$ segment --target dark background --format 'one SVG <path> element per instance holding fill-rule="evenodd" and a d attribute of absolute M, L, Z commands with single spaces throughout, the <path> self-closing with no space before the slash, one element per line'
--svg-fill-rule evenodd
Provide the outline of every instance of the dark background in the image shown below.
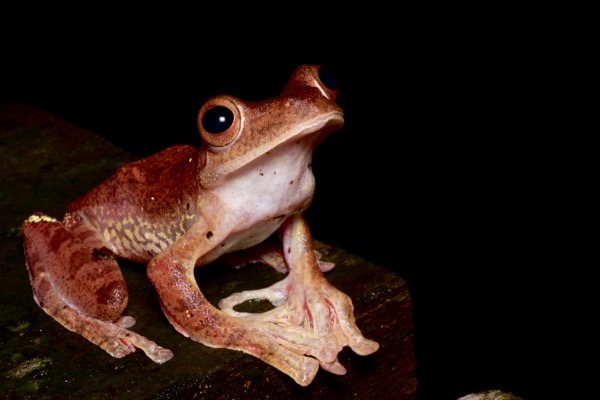
<path fill-rule="evenodd" d="M 23 101 L 50 111 L 104 137 L 136 155 L 145 156 L 176 143 L 197 144 L 196 113 L 205 100 L 215 94 L 228 93 L 250 100 L 278 95 L 293 68 L 302 63 L 323 63 L 336 72 L 342 89 L 339 101 L 346 113 L 346 127 L 330 136 L 316 151 L 314 165 L 318 191 L 308 215 L 313 237 L 364 257 L 396 272 L 407 281 L 413 298 L 420 397 L 424 399 L 452 399 L 480 390 L 499 389 L 528 398 L 560 398 L 564 385 L 577 389 L 565 375 L 573 365 L 558 360 L 572 346 L 558 331 L 573 322 L 573 311 L 563 297 L 569 271 L 560 261 L 563 249 L 556 242 L 556 181 L 560 176 L 557 159 L 537 121 L 538 97 L 547 91 L 545 70 L 538 62 L 543 35 L 527 28 L 528 19 L 515 11 L 498 18 L 485 11 L 475 20 L 454 9 L 450 21 L 443 10 L 387 16 L 384 10 L 341 21 L 336 15 L 312 10 L 304 21 L 257 22 L 240 31 L 232 31 L 229 19 L 209 28 L 204 20 L 174 16 L 97 16 L 94 12 L 58 19 L 41 14 L 32 20 L 28 14 L 16 14 L 4 34 L 0 101 Z"/>

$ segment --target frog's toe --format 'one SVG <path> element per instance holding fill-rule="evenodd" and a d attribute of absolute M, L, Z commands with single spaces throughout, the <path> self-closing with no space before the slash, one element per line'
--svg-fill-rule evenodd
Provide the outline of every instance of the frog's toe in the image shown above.
<path fill-rule="evenodd" d="M 355 353 L 362 356 L 369 355 L 375 352 L 379 349 L 379 344 L 376 342 L 362 337 L 359 341 L 351 342 L 350 346 Z"/>
<path fill-rule="evenodd" d="M 323 361 L 319 361 L 320 366 L 325 370 L 331 373 L 338 375 L 345 375 L 347 371 L 346 370 L 344 366 L 340 363 L 339 362 L 337 358 L 332 362 L 328 363 Z"/>
<path fill-rule="evenodd" d="M 136 321 L 134 317 L 128 316 L 122 316 L 114 323 L 124 328 L 129 328 L 135 325 Z"/>
<path fill-rule="evenodd" d="M 316 359 L 296 354 L 295 353 L 283 350 L 282 354 L 286 354 L 283 356 L 280 355 L 277 359 L 272 361 L 268 360 L 264 360 L 275 367 L 288 375 L 301 386 L 306 386 L 312 382 L 318 371 L 320 363 Z"/>
<path fill-rule="evenodd" d="M 325 289 L 328 299 L 329 304 L 331 304 L 337 319 L 337 326 L 334 326 L 334 332 L 339 341 L 350 347 L 353 351 L 359 355 L 368 355 L 375 352 L 380 348 L 377 342 L 365 338 L 356 324 L 353 311 L 353 306 L 349 297 L 332 286 L 328 285 Z"/>
<path fill-rule="evenodd" d="M 132 352 L 139 348 L 153 361 L 159 364 L 161 364 L 169 360 L 174 356 L 171 350 L 162 347 L 145 337 L 134 332 L 123 329 L 117 329 L 116 336 L 117 340 L 123 345 L 132 347 Z"/>
<path fill-rule="evenodd" d="M 319 369 L 320 361 L 308 355 L 309 341 L 298 332 L 269 323 L 265 322 L 252 321 L 243 325 L 236 337 L 236 341 L 230 343 L 229 348 L 239 350 L 258 358 L 289 376 L 301 386 L 306 386 L 312 382 Z"/>

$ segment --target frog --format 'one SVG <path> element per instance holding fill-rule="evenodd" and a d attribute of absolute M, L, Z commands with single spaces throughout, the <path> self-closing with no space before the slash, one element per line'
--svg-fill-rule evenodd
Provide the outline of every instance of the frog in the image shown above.
<path fill-rule="evenodd" d="M 339 81 L 326 66 L 307 64 L 295 67 L 279 95 L 263 100 L 246 101 L 231 95 L 217 95 L 207 100 L 199 109 L 197 123 L 201 141 L 199 145 L 177 144 L 144 158 L 118 167 L 112 176 L 68 205 L 61 220 L 39 211 L 34 212 L 21 224 L 25 261 L 35 302 L 47 314 L 67 329 L 82 336 L 114 357 L 121 358 L 140 349 L 154 362 L 161 364 L 171 359 L 175 353 L 131 329 L 136 318 L 124 314 L 128 301 L 128 290 L 118 260 L 127 260 L 144 265 L 166 319 L 182 335 L 209 347 L 240 351 L 255 357 L 284 373 L 301 386 L 309 386 L 320 369 L 341 376 L 347 371 L 337 358 L 342 348 L 349 347 L 357 354 L 367 356 L 379 350 L 378 342 L 365 338 L 357 325 L 351 298 L 329 282 L 324 274 L 336 265 L 321 259 L 308 225 L 306 211 L 314 199 L 315 179 L 312 169 L 313 153 L 321 141 L 344 126 L 344 112 L 338 103 Z M 229 260 L 238 267 L 247 263 L 262 262 L 284 276 L 269 287 L 234 293 L 213 304 L 202 294 L 194 273 L 195 268 L 212 264 L 220 259 Z M 271 302 L 272 308 L 261 312 L 236 311 L 237 305 L 254 300 Z"/>

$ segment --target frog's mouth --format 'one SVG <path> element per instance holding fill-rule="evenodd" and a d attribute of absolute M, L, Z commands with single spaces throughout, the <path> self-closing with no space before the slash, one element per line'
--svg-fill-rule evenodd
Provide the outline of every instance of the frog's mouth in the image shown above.
<path fill-rule="evenodd" d="M 246 165 L 259 158 L 272 152 L 277 148 L 285 144 L 295 141 L 303 145 L 304 150 L 308 156 L 311 156 L 315 148 L 328 136 L 335 131 L 341 129 L 344 124 L 343 112 L 334 111 L 321 118 L 309 121 L 300 125 L 295 129 L 284 135 L 249 150 L 242 154 L 235 154 L 231 157 L 232 153 L 226 151 L 206 154 L 202 167 L 199 173 L 199 178 L 204 188 L 211 188 L 224 177 L 241 169 Z"/>

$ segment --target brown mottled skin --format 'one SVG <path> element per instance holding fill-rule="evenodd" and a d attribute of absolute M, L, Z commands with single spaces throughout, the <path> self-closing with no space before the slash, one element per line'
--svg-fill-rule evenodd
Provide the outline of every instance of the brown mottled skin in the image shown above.
<path fill-rule="evenodd" d="M 355 323 L 351 300 L 327 282 L 322 273 L 334 265 L 318 259 L 303 213 L 313 199 L 314 187 L 311 160 L 314 148 L 330 133 L 343 126 L 343 112 L 336 103 L 337 87 L 328 80 L 322 81 L 319 66 L 303 65 L 294 71 L 282 93 L 275 98 L 251 103 L 229 96 L 219 96 L 208 100 L 199 112 L 200 147 L 174 146 L 148 158 L 123 166 L 111 177 L 87 194 L 70 204 L 62 222 L 37 211 L 23 223 L 25 256 L 35 299 L 42 309 L 71 331 L 77 332 L 116 357 L 122 357 L 140 348 L 155 362 L 161 363 L 170 359 L 174 353 L 127 329 L 135 323 L 134 318 L 121 316 L 127 304 L 127 288 L 117 262 L 118 257 L 148 263 L 147 273 L 157 291 L 165 316 L 180 333 L 208 346 L 235 349 L 254 355 L 292 377 L 299 385 L 309 385 L 320 367 L 336 374 L 346 373 L 336 357 L 343 347 L 350 346 L 357 354 L 366 355 L 377 350 L 378 344 L 363 337 Z M 287 274 L 282 280 L 268 288 L 234 294 L 221 300 L 217 309 L 206 300 L 195 281 L 193 270 L 222 256 L 231 256 L 251 255 L 250 261 L 262 261 Z M 260 314 L 239 313 L 233 307 L 249 299 L 268 299 L 276 308 Z M 215 131 L 209 124 L 219 106 L 231 111 L 231 117 Z M 275 251 L 264 243 L 276 231 L 282 246 Z"/>

